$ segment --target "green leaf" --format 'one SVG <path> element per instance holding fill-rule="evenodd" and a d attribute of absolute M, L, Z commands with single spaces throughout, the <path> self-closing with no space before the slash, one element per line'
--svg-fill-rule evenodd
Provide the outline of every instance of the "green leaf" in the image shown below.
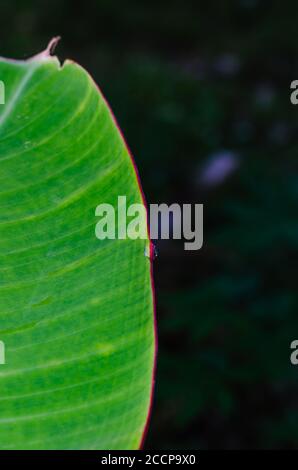
<path fill-rule="evenodd" d="M 117 195 L 126 195 L 128 203 L 143 203 L 142 196 L 135 169 L 125 144 L 106 102 L 89 75 L 77 64 L 67 61 L 62 65 L 46 51 L 28 61 L 13 61 L 0 58 L 0 78 L 5 84 L 6 104 L 0 106 L 0 339 L 5 345 L 6 365 L 0 365 L 0 449 L 131 449 L 139 447 L 147 420 L 151 397 L 154 352 L 153 302 L 150 261 L 144 254 L 150 240 L 98 240 L 95 235 L 95 208 L 101 203 L 117 204 Z"/>

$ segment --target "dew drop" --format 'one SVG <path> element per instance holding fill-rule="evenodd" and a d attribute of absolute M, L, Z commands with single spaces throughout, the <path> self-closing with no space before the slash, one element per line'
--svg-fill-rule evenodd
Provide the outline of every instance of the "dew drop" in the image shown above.
<path fill-rule="evenodd" d="M 152 260 L 156 259 L 158 255 L 156 246 L 151 242 L 146 246 L 145 251 L 145 253 L 144 251 L 145 256 L 151 260 Z"/>
<path fill-rule="evenodd" d="M 27 141 L 24 143 L 24 147 L 27 149 L 30 148 L 32 144 L 31 141 Z"/>

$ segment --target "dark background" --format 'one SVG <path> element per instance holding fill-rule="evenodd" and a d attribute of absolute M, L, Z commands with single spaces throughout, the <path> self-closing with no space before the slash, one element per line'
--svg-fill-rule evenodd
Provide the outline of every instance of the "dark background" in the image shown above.
<path fill-rule="evenodd" d="M 156 449 L 192 449 L 298 448 L 298 369 L 290 364 L 290 343 L 298 337 L 298 301 L 297 286 L 298 242 L 298 108 L 290 104 L 290 82 L 298 77 L 298 3 L 293 1 L 240 0 L 236 1 L 128 0 L 116 3 L 109 0 L 86 0 L 77 4 L 68 0 L 35 1 L 2 0 L 0 8 L 0 55 L 23 59 L 42 50 L 55 34 L 63 37 L 56 53 L 62 58 L 71 57 L 89 70 L 109 101 L 123 130 L 137 163 L 148 202 L 204 203 L 204 248 L 196 253 L 183 251 L 183 242 L 165 241 L 157 243 L 159 255 L 155 262 L 159 347 L 156 395 L 146 447 Z"/>

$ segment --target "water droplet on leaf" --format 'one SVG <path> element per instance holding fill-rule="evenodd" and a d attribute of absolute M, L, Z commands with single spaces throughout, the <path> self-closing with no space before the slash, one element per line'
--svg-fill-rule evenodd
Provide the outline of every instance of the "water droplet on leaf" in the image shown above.
<path fill-rule="evenodd" d="M 31 141 L 26 141 L 24 144 L 24 145 L 26 149 L 30 148 L 32 144 Z"/>
<path fill-rule="evenodd" d="M 144 255 L 150 259 L 151 260 L 155 260 L 158 255 L 156 246 L 151 242 L 146 246 Z"/>

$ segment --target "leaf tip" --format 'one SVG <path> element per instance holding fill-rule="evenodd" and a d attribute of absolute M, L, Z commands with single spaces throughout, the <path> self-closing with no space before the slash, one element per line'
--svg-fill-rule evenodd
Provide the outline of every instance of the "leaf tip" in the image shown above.
<path fill-rule="evenodd" d="M 52 56 L 54 53 L 57 46 L 61 39 L 61 36 L 57 36 L 53 38 L 52 38 L 49 43 L 45 51 L 44 50 L 45 55 L 50 56 Z"/>
<path fill-rule="evenodd" d="M 61 39 L 61 36 L 57 36 L 53 38 L 52 38 L 48 44 L 47 48 L 45 50 L 38 54 L 30 58 L 29 61 L 43 60 L 48 59 L 52 57 L 55 57 L 54 54 L 56 48 L 58 44 Z"/>

